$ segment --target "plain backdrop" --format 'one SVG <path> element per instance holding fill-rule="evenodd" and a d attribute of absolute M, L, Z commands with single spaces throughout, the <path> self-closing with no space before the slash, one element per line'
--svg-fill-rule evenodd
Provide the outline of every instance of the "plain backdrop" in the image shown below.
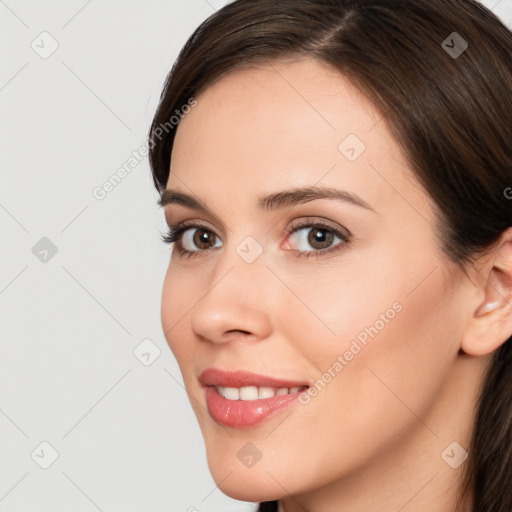
<path fill-rule="evenodd" d="M 142 147 L 167 74 L 182 45 L 199 23 L 227 2 L 211 0 L 142 0 L 130 2 L 98 0 L 0 1 L 0 221 L 2 241 L 0 272 L 0 512 L 239 512 L 253 510 L 255 505 L 235 501 L 220 493 L 208 471 L 202 437 L 183 387 L 181 375 L 165 340 L 160 323 L 161 288 L 171 250 L 158 239 L 164 223 L 146 159 L 132 160 Z M 512 28 L 512 0 L 490 0 L 486 4 Z M 123 164 L 129 171 L 114 188 L 103 185 Z"/>

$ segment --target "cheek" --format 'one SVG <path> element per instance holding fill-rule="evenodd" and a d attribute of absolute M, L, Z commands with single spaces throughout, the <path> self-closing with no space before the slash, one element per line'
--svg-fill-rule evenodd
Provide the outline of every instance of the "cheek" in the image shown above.
<path fill-rule="evenodd" d="M 316 401 L 320 415 L 322 407 L 331 408 L 331 414 L 341 422 L 344 430 L 361 431 L 374 425 L 376 416 L 381 421 L 395 421 L 416 420 L 404 403 L 419 414 L 430 406 L 435 398 L 436 391 L 447 377 L 458 351 L 458 321 L 455 302 L 448 297 L 451 292 L 445 290 L 446 277 L 441 269 L 443 263 L 433 255 L 411 261 L 398 253 L 389 254 L 384 247 L 377 262 L 374 257 L 365 261 L 364 256 L 359 252 L 359 270 L 346 259 L 344 267 L 325 269 L 325 273 L 315 275 L 314 284 L 309 277 L 294 277 L 294 291 L 309 308 L 294 303 L 293 308 L 301 307 L 301 314 L 280 311 L 280 318 L 294 318 L 286 326 L 287 337 L 310 363 L 315 379 L 319 379 L 317 396 L 311 398 L 311 405 Z M 352 414 L 350 418 L 345 417 L 347 410 Z"/>
<path fill-rule="evenodd" d="M 193 288 L 190 282 L 182 277 L 180 273 L 173 270 L 171 262 L 167 271 L 162 289 L 161 312 L 161 321 L 163 332 L 167 342 L 183 373 L 185 378 L 188 372 L 183 372 L 183 367 L 193 358 L 195 349 L 194 345 L 189 342 L 190 338 L 190 318 L 187 314 L 193 305 Z"/>
<path fill-rule="evenodd" d="M 444 289 L 446 278 L 439 267 L 423 281 L 422 280 L 436 265 L 430 261 L 414 264 L 396 259 L 387 269 L 380 265 L 373 265 L 374 270 L 366 273 L 365 283 L 348 275 L 336 280 L 318 282 L 324 293 L 306 293 L 306 286 L 302 290 L 304 299 L 330 329 L 324 328 L 317 319 L 315 331 L 310 330 L 315 322 L 306 316 L 296 331 L 303 353 L 317 371 L 315 384 L 316 394 L 308 405 L 315 409 L 314 415 L 329 416 L 341 438 L 349 436 L 360 450 L 371 449 L 407 429 L 419 424 L 411 410 L 421 417 L 427 414 L 434 403 L 439 390 L 447 378 L 458 352 L 458 320 L 455 307 Z M 409 264 L 410 276 L 399 270 Z"/>

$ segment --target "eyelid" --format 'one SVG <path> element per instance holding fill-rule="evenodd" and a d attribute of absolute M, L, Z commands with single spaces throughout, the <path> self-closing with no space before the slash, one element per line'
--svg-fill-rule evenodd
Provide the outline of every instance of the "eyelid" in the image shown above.
<path fill-rule="evenodd" d="M 289 235 L 303 227 L 311 227 L 311 225 L 320 225 L 326 228 L 331 229 L 334 231 L 339 231 L 344 237 L 350 240 L 353 236 L 349 229 L 341 225 L 333 225 L 331 221 L 322 217 L 303 217 L 298 219 L 290 221 L 283 231 Z M 183 230 L 189 227 L 200 227 L 212 232 L 217 236 L 216 230 L 211 228 L 208 224 L 203 221 L 195 219 L 188 219 L 184 221 L 176 223 L 169 223 L 166 218 L 166 223 L 169 229 L 173 231 Z"/>
<path fill-rule="evenodd" d="M 302 227 L 306 227 L 321 226 L 328 229 L 338 232 L 345 238 L 349 239 L 353 238 L 351 231 L 347 228 L 339 224 L 335 224 L 331 221 L 322 217 L 304 217 L 293 221 L 285 228 L 285 232 L 289 234 L 294 232 L 298 230 Z"/>
<path fill-rule="evenodd" d="M 210 231 L 220 238 L 221 238 L 217 233 L 217 231 L 213 228 L 207 222 L 197 219 L 188 219 L 183 221 L 175 223 L 170 223 L 166 221 L 167 227 L 168 225 L 169 230 L 174 232 L 183 231 L 188 228 L 202 228 L 206 230 Z"/>
<path fill-rule="evenodd" d="M 205 221 L 199 219 L 187 218 L 186 220 L 177 222 L 170 222 L 167 217 L 165 217 L 165 221 L 168 227 L 171 228 L 178 229 L 185 226 L 192 225 L 200 225 L 205 227 L 209 224 Z"/>

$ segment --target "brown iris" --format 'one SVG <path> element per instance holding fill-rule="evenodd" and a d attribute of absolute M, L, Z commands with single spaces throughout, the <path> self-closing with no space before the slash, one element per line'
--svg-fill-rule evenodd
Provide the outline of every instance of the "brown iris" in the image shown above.
<path fill-rule="evenodd" d="M 193 242 L 198 248 L 203 249 L 208 249 L 214 246 L 215 240 L 215 235 L 207 230 L 205 229 L 197 229 L 194 234 L 193 238 Z M 206 246 L 201 245 L 205 244 Z"/>
<path fill-rule="evenodd" d="M 318 249 L 322 249 L 330 246 L 334 239 L 334 235 L 326 229 L 316 227 L 318 228 L 311 228 L 308 237 L 308 243 L 313 247 Z M 316 242 L 317 243 L 321 244 L 320 248 L 315 246 Z"/>

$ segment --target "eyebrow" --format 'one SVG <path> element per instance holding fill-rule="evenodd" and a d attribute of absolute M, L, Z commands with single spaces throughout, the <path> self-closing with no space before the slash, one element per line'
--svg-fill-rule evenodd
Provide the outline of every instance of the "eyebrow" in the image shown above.
<path fill-rule="evenodd" d="M 309 187 L 297 188 L 281 191 L 259 198 L 256 205 L 259 210 L 266 211 L 276 210 L 301 204 L 318 199 L 331 199 L 340 201 L 358 206 L 376 213 L 374 209 L 365 201 L 354 193 L 329 187 L 319 186 L 311 186 Z M 169 189 L 165 189 L 157 203 L 162 207 L 172 204 L 178 204 L 210 215 L 215 217 L 214 213 L 203 203 L 194 197 L 184 193 Z"/>

